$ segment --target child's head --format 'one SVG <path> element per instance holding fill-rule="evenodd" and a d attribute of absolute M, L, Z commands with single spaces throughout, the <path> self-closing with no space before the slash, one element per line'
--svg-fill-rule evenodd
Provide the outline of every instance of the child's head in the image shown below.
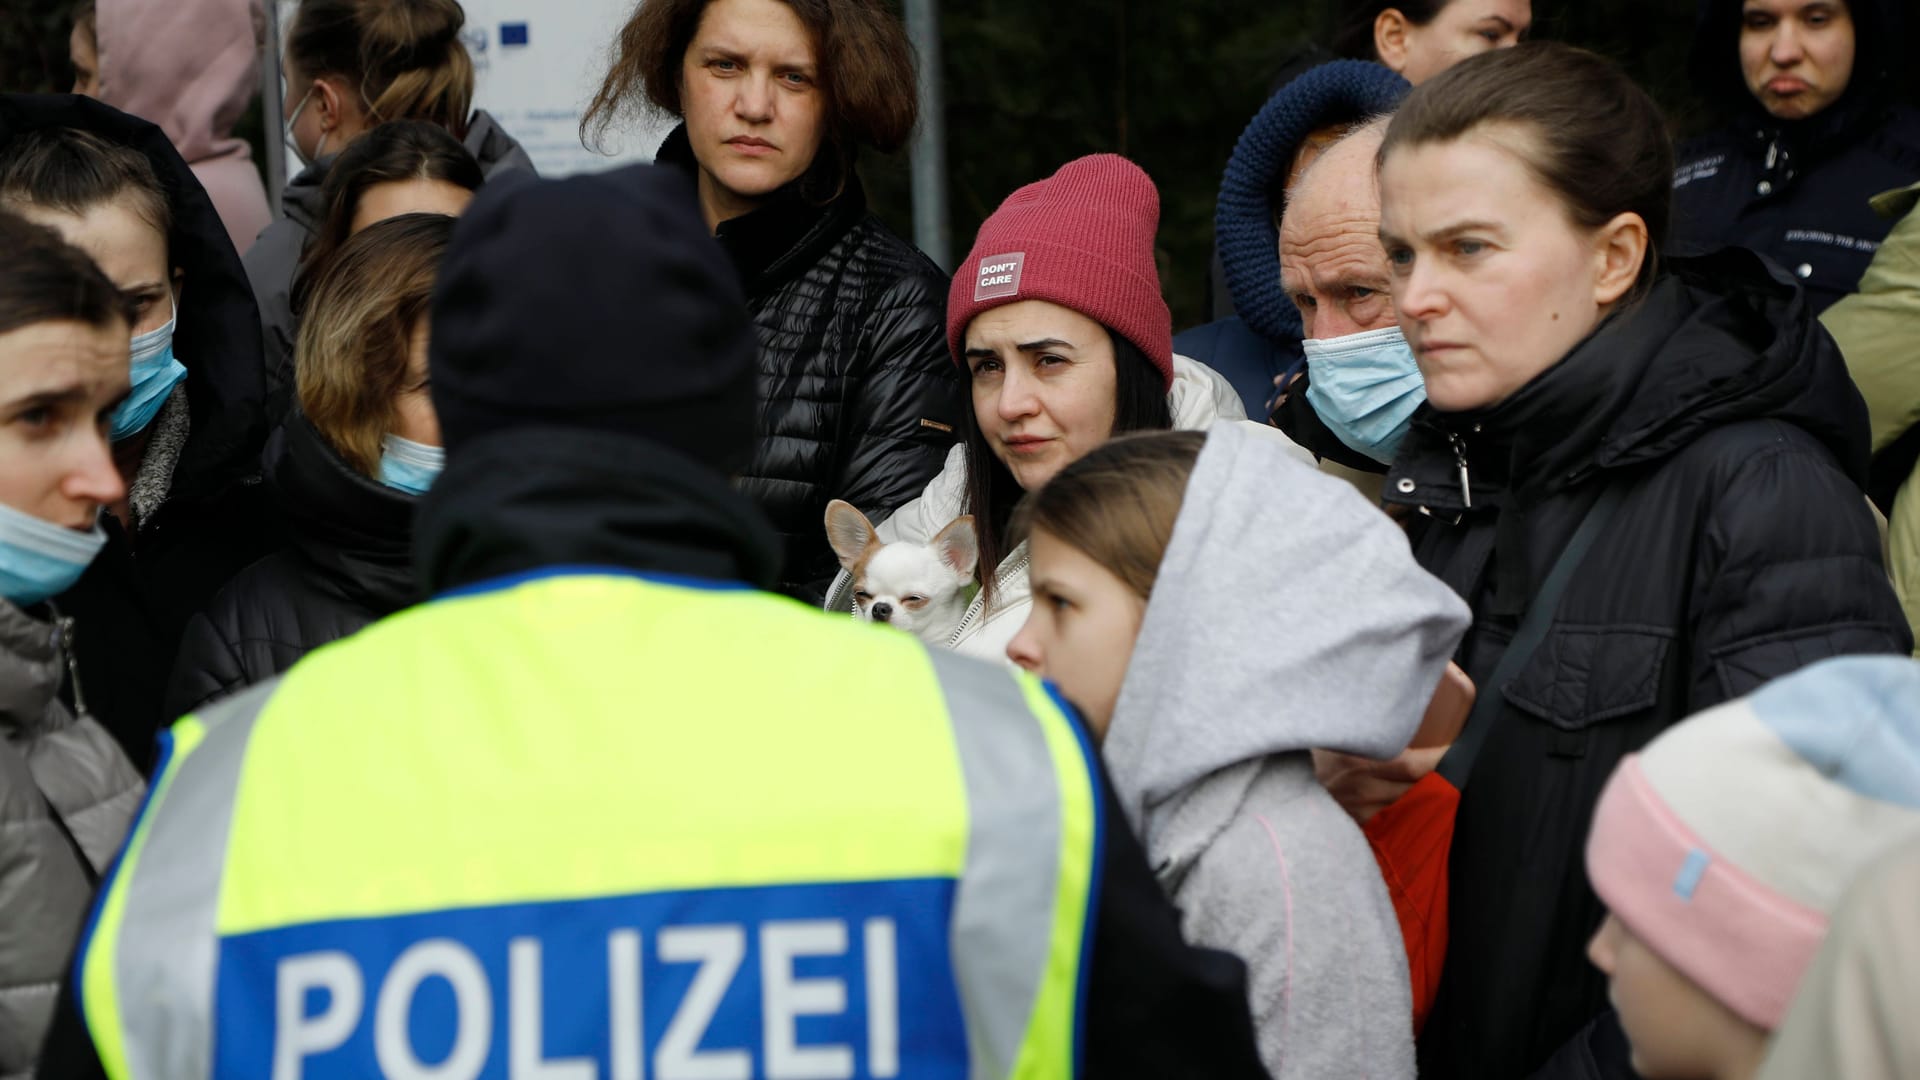
<path fill-rule="evenodd" d="M 1027 623 L 1008 646 L 1009 659 L 1054 681 L 1082 712 L 1095 739 L 1104 737 L 1121 690 L 1137 636 L 1191 476 L 1208 438 L 1204 433 L 1185 431 L 1122 436 L 1095 448 L 1028 495 L 1014 515 L 1012 533 L 1030 539 L 1030 580 L 1033 602 Z"/>
<path fill-rule="evenodd" d="M 1826 931 L 1828 917 L 1851 877 L 1877 855 L 1905 839 L 1920 837 L 1920 664 L 1904 658 L 1845 658 L 1822 663 L 1680 724 L 1622 763 L 1600 798 L 1586 854 L 1589 877 L 1610 913 L 1588 952 L 1610 981 L 1610 994 L 1633 1049 L 1634 1067 L 1649 1080 L 1750 1076 Z"/>

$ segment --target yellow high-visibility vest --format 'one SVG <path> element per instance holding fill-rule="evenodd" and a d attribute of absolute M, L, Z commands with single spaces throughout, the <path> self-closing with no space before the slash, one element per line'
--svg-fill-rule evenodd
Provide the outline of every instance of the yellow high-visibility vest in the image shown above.
<path fill-rule="evenodd" d="M 314 653 L 284 676 L 175 724 L 151 797 L 100 900 L 76 965 L 85 1021 L 109 1075 L 117 1078 L 506 1077 L 554 1080 L 719 1080 L 732 1077 L 1058 1077 L 1074 1075 L 1102 821 L 1091 752 L 1070 713 L 1033 677 L 927 650 L 900 632 L 850 624 L 769 594 L 591 568 L 529 575 L 436 600 Z"/>

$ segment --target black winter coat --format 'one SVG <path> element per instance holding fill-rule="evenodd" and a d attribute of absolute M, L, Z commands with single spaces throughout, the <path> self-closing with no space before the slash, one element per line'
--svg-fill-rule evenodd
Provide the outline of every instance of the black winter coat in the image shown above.
<path fill-rule="evenodd" d="M 784 554 L 780 590 L 818 605 L 839 567 L 823 530 L 826 504 L 843 498 L 877 521 L 917 497 L 943 464 L 967 406 L 966 387 L 944 336 L 948 276 L 869 213 L 857 178 L 839 196 L 821 207 L 803 200 L 795 185 L 755 212 L 721 224 L 716 235 L 739 269 L 755 327 L 759 359 L 758 444 L 739 486 L 761 506 L 780 536 Z M 684 127 L 671 134 L 656 159 L 692 173 L 696 167 Z"/>
<path fill-rule="evenodd" d="M 414 497 L 356 473 L 297 410 L 267 446 L 268 477 L 290 527 L 288 546 L 241 571 L 187 627 L 166 696 L 167 713 L 177 716 L 285 671 L 308 652 L 346 636 L 408 605 L 415 597 L 410 558 Z"/>
<path fill-rule="evenodd" d="M 131 536 L 109 517 L 109 543 L 75 586 L 55 601 L 76 622 L 75 657 L 92 712 L 143 770 L 152 763 L 155 732 L 166 721 L 161 700 L 184 625 L 235 573 L 278 546 L 279 522 L 259 480 L 259 460 L 267 431 L 258 314 L 238 255 L 210 199 L 160 128 L 91 99 L 67 95 L 7 95 L 0 98 L 0 154 L 15 135 L 56 126 L 82 129 L 145 154 L 168 193 L 173 226 L 169 241 L 171 261 L 185 272 L 174 345 L 188 377 L 153 422 L 145 460 L 130 487 L 138 521 Z"/>
<path fill-rule="evenodd" d="M 1698 90 L 1719 103 L 1727 119 L 1721 126 L 1681 146 L 1677 158 L 1670 250 L 1681 255 L 1708 253 L 1724 246 L 1743 246 L 1769 257 L 1802 280 L 1816 314 L 1853 291 L 1892 224 L 1869 208 L 1871 196 L 1920 181 L 1920 111 L 1895 103 L 1890 43 L 1896 40 L 1894 0 L 1854 0 L 1850 5 L 1858 48 L 1849 90 L 1829 108 L 1801 121 L 1782 121 L 1769 115 L 1750 94 L 1736 62 L 1742 0 L 1701 0 L 1691 71 Z"/>
<path fill-rule="evenodd" d="M 1604 914 L 1584 875 L 1584 844 L 1596 798 L 1618 761 L 1679 720 L 1817 660 L 1844 653 L 1907 653 L 1912 641 L 1884 569 L 1877 532 L 1861 489 L 1869 455 L 1866 411 L 1830 338 L 1812 318 L 1800 290 L 1737 249 L 1706 259 L 1675 259 L 1647 299 L 1610 320 L 1559 363 L 1492 410 L 1444 416 L 1424 406 L 1387 480 L 1385 498 L 1428 514 L 1415 536 L 1416 557 L 1471 604 L 1476 621 L 1456 656 L 1482 690 L 1504 699 L 1461 800 L 1450 860 L 1450 943 L 1442 986 L 1420 1042 L 1422 1077 L 1503 1080 L 1526 1076 L 1606 1007 L 1606 984 L 1583 950 Z M 1626 497 L 1565 592 L 1546 638 L 1513 682 L 1486 685 L 1531 598 L 1600 490 L 1624 484 Z"/>

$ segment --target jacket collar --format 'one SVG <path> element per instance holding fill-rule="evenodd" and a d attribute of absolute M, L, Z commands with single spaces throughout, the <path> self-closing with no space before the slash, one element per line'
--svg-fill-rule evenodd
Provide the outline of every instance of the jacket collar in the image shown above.
<path fill-rule="evenodd" d="M 528 427 L 499 431 L 474 440 L 449 454 L 449 466 L 420 504 L 412 549 L 417 580 L 430 595 L 492 579 L 556 566 L 595 565 L 652 573 L 741 582 L 766 590 L 778 580 L 782 547 L 758 508 L 713 471 L 667 447 L 638 438 L 576 429 Z"/>
<path fill-rule="evenodd" d="M 392 611 L 404 606 L 416 596 L 411 560 L 411 536 L 415 498 L 354 471 L 297 409 L 270 441 L 264 458 L 274 494 L 291 525 L 291 545 L 312 563 L 328 571 L 344 592 L 373 611 Z"/>
<path fill-rule="evenodd" d="M 845 186 L 835 195 L 831 193 L 835 168 L 830 150 L 823 146 L 818 162 L 805 176 L 774 193 L 762 206 L 743 216 L 719 224 L 714 237 L 729 254 L 741 276 L 745 293 L 750 299 L 766 295 L 812 266 L 864 216 L 866 209 L 864 190 L 856 175 L 849 174 Z M 669 135 L 655 156 L 657 163 L 680 169 L 688 178 L 696 178 L 698 167 L 684 123 Z"/>

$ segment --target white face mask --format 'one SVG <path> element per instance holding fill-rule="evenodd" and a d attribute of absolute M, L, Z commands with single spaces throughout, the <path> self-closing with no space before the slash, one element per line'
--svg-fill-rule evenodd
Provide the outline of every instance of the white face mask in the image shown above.
<path fill-rule="evenodd" d="M 310 166 L 323 155 L 329 134 L 323 131 L 320 141 L 311 157 L 300 147 L 294 132 L 294 127 L 303 111 L 311 101 L 319 84 L 314 83 L 286 119 L 283 131 L 283 138 L 286 144 L 304 166 Z"/>

